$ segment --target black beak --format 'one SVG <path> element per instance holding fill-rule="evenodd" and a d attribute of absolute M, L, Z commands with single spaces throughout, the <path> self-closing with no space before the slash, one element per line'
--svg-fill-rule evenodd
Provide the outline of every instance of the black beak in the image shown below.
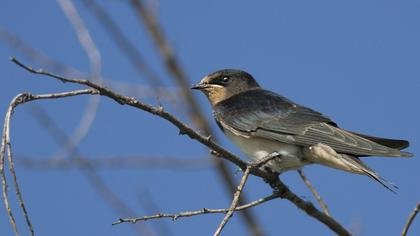
<path fill-rule="evenodd" d="M 204 84 L 200 83 L 195 85 L 194 85 L 190 88 L 192 89 L 201 90 L 209 87 L 209 85 L 208 84 Z"/>

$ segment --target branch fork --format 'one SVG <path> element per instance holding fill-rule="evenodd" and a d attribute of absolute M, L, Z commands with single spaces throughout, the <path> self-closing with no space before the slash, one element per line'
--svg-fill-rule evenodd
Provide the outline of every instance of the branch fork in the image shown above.
<path fill-rule="evenodd" d="M 239 158 L 213 141 L 210 137 L 202 135 L 191 128 L 163 109 L 146 104 L 134 98 L 125 96 L 117 93 L 103 86 L 88 80 L 82 80 L 66 78 L 43 70 L 36 70 L 23 64 L 15 58 L 11 57 L 11 61 L 17 65 L 31 73 L 45 76 L 57 79 L 63 82 L 78 84 L 89 87 L 91 89 L 83 90 L 79 90 L 78 93 L 105 96 L 123 105 L 128 105 L 160 117 L 169 122 L 192 139 L 196 140 L 210 149 L 218 156 L 233 163 L 243 170 L 243 175 L 234 195 L 231 205 L 228 209 L 202 210 L 194 212 L 182 213 L 175 215 L 161 214 L 139 218 L 127 219 L 120 220 L 114 223 L 115 224 L 126 222 L 135 222 L 144 220 L 167 217 L 176 219 L 181 217 L 201 214 L 216 213 L 224 213 L 226 214 L 216 231 L 213 235 L 220 235 L 223 228 L 228 222 L 234 211 L 242 210 L 279 197 L 286 199 L 294 204 L 299 208 L 328 227 L 338 235 L 350 235 L 350 233 L 334 219 L 320 211 L 311 203 L 305 201 L 292 192 L 284 183 L 280 181 L 277 174 L 266 171 L 259 168 L 267 162 L 277 157 L 279 153 L 273 153 L 264 158 L 260 161 L 250 164 L 243 161 Z M 238 201 L 244 186 L 250 174 L 261 178 L 270 184 L 275 191 L 272 195 L 238 207 Z M 55 97 L 62 97 L 65 95 L 62 94 Z"/>

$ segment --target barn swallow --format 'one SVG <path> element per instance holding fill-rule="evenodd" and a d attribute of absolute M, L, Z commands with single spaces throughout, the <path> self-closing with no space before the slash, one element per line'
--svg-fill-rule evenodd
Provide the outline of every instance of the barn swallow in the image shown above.
<path fill-rule="evenodd" d="M 319 164 L 353 173 L 370 176 L 392 192 L 395 186 L 383 179 L 374 171 L 361 161 L 360 157 L 371 156 L 396 157 L 413 157 L 412 153 L 400 151 L 409 146 L 409 142 L 404 140 L 389 139 L 365 135 L 343 129 L 328 117 L 314 110 L 300 105 L 276 93 L 263 89 L 249 73 L 240 70 L 230 69 L 226 69 L 217 71 L 206 76 L 197 84 L 192 87 L 201 91 L 206 95 L 211 104 L 216 122 L 225 135 L 247 155 L 251 160 L 257 161 L 276 152 L 279 157 L 267 163 L 266 167 L 279 174 L 285 171 L 297 169 L 309 164 Z"/>

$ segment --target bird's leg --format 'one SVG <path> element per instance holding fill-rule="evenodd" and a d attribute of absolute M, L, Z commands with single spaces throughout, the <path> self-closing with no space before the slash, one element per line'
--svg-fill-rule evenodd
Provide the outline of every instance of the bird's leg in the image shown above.
<path fill-rule="evenodd" d="M 270 169 L 266 169 L 266 171 L 270 173 L 270 178 L 264 179 L 265 182 L 269 184 L 272 189 L 273 193 L 274 194 L 278 195 L 281 197 L 283 197 L 288 188 L 283 182 L 279 181 L 279 177 L 280 173 L 276 172 L 274 172 Z"/>
<path fill-rule="evenodd" d="M 273 193 L 279 193 L 281 192 L 277 185 L 276 184 L 276 180 L 279 178 L 280 172 L 277 172 L 275 171 L 271 168 L 267 166 L 264 166 L 260 168 L 262 169 L 270 175 L 268 176 L 272 176 L 271 177 L 270 179 L 264 179 L 265 182 L 270 185 L 270 186 L 273 190 Z M 280 155 L 279 155 L 277 156 L 282 156 Z"/>

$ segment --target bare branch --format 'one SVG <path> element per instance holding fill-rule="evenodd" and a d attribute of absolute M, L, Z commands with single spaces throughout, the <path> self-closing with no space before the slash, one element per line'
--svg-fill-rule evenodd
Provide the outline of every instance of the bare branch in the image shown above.
<path fill-rule="evenodd" d="M 76 77 L 86 79 L 90 77 L 85 73 L 75 68 L 71 67 L 51 58 L 44 53 L 32 47 L 21 39 L 16 35 L 10 32 L 0 28 L 0 41 L 2 41 L 15 50 L 23 54 L 27 58 L 43 67 L 48 68 L 52 71 L 62 74 L 69 77 Z M 102 77 L 106 86 L 108 86 L 127 95 L 139 97 L 145 99 L 156 99 L 156 97 L 163 101 L 179 106 L 184 105 L 180 102 L 183 100 L 179 95 L 179 89 L 174 87 L 158 86 L 150 87 L 150 86 L 128 83 L 117 81 Z"/>
<path fill-rule="evenodd" d="M 6 115 L 3 128 L 2 142 L 0 150 L 0 170 L 2 177 L 2 195 L 4 200 L 4 204 L 11 224 L 14 231 L 15 235 L 19 235 L 16 224 L 16 222 L 11 209 L 8 196 L 8 188 L 6 176 L 4 168 L 5 164 L 5 154 L 6 148 L 10 150 L 10 144 L 9 146 L 10 141 L 9 132 L 10 122 L 10 118 L 12 114 L 12 108 L 13 100 Z M 10 155 L 10 153 L 7 154 Z"/>
<path fill-rule="evenodd" d="M 241 179 L 240 184 L 239 184 L 235 193 L 230 207 L 228 211 L 220 224 L 213 235 L 215 236 L 219 236 L 221 234 L 222 230 L 232 216 L 238 204 L 240 195 L 242 192 L 244 186 L 249 176 L 250 172 L 251 166 L 248 166 L 244 172 L 243 176 Z"/>
<path fill-rule="evenodd" d="M 173 220 L 177 220 L 181 218 L 190 217 L 198 215 L 213 214 L 226 214 L 229 210 L 228 208 L 224 209 L 212 209 L 205 208 L 195 211 L 183 212 L 175 214 L 160 213 L 153 215 L 136 218 L 122 218 L 112 224 L 115 225 L 125 223 L 136 223 L 140 221 L 145 221 L 155 219 L 165 218 L 169 218 Z M 280 197 L 279 193 L 273 193 L 272 195 L 262 198 L 244 205 L 239 206 L 234 209 L 234 211 L 241 211 L 261 204 L 266 202 Z"/>
<path fill-rule="evenodd" d="M 420 209 L 420 202 L 418 202 L 416 206 L 410 215 L 403 229 L 401 236 L 406 236 L 411 225 L 414 220 Z"/>
<path fill-rule="evenodd" d="M 140 0 L 130 0 L 131 4 L 140 21 L 145 25 L 153 41 L 158 49 L 166 70 L 173 76 L 171 78 L 181 87 L 181 94 L 189 105 L 188 114 L 193 122 L 199 129 L 204 131 L 207 135 L 214 136 L 202 110 L 190 89 L 190 83 L 185 72 L 176 57 L 174 51 L 169 42 L 166 38 L 161 27 L 160 26 L 158 20 L 150 9 L 142 3 L 144 2 Z M 231 175 L 230 175 L 229 170 L 225 163 L 217 159 L 213 159 L 217 166 L 218 173 L 225 181 L 223 182 L 225 187 L 227 188 L 227 192 L 233 194 L 236 186 Z M 249 211 L 244 211 L 241 215 L 252 234 L 257 236 L 264 235 L 263 229 L 261 228 L 253 214 Z M 247 201 L 246 200 L 245 194 L 242 194 L 239 199 L 240 205 Z"/>
<path fill-rule="evenodd" d="M 170 122 L 180 130 L 180 134 L 184 134 L 193 139 L 196 140 L 209 148 L 225 159 L 233 163 L 242 169 L 247 168 L 247 164 L 239 158 L 213 141 L 206 136 L 199 134 L 191 128 L 180 121 L 174 116 L 166 111 L 161 107 L 154 107 L 144 103 L 134 98 L 127 97 L 123 95 L 116 93 L 109 89 L 87 80 L 83 80 L 71 79 L 60 76 L 41 70 L 35 70 L 23 64 L 14 58 L 11 58 L 12 61 L 29 72 L 36 74 L 46 75 L 64 82 L 74 83 L 84 85 L 92 88 L 98 90 L 100 95 L 110 98 L 122 105 L 126 105 L 137 108 L 162 118 Z M 332 230 L 339 235 L 350 235 L 350 233 L 342 226 L 332 218 L 315 208 L 313 204 L 305 201 L 289 190 L 285 184 L 279 180 L 278 175 L 270 172 L 264 171 L 258 168 L 253 168 L 251 171 L 252 174 L 260 177 L 270 184 L 275 191 L 278 191 L 282 198 L 287 199 L 309 215 L 320 221 Z"/>
<path fill-rule="evenodd" d="M 81 172 L 97 194 L 118 214 L 135 214 L 135 211 L 130 208 L 106 183 L 96 169 L 96 167 L 86 160 L 86 158 L 76 147 L 72 155 L 68 157 L 79 167 Z M 65 132 L 58 127 L 58 126 L 44 110 L 37 106 L 31 106 L 33 107 L 37 107 L 37 109 L 32 109 L 34 116 L 37 120 L 54 139 L 59 145 L 63 145 L 68 143 L 68 138 Z M 139 226 L 133 227 L 139 235 L 155 235 L 145 224 L 140 224 Z"/>
<path fill-rule="evenodd" d="M 137 218 L 131 218 L 119 219 L 119 221 L 113 223 L 113 225 L 122 223 L 127 222 L 135 223 L 139 221 L 145 221 L 150 219 L 167 218 L 171 218 L 175 220 L 181 217 L 187 217 L 197 215 L 213 213 L 225 213 L 225 216 L 216 231 L 214 235 L 220 235 L 223 228 L 227 223 L 233 214 L 234 211 L 240 211 L 245 209 L 250 208 L 265 202 L 276 198 L 281 197 L 277 192 L 269 196 L 244 205 L 238 207 L 238 200 L 241 193 L 250 173 L 252 169 L 256 169 L 268 162 L 279 156 L 280 155 L 276 152 L 270 154 L 266 157 L 262 159 L 257 162 L 249 163 L 246 168 L 239 184 L 236 191 L 230 208 L 226 209 L 210 209 L 204 208 L 198 211 L 186 212 L 175 214 L 169 214 L 159 213 L 155 215 L 148 216 Z"/>
<path fill-rule="evenodd" d="M 214 236 L 219 236 L 221 233 L 224 227 L 232 216 L 239 202 L 239 198 L 241 194 L 247 180 L 249 176 L 251 169 L 258 168 L 275 158 L 279 157 L 279 155 L 277 152 L 273 152 L 266 157 L 254 163 L 248 164 L 241 179 L 240 184 L 239 184 L 235 193 L 230 207 L 228 211 L 214 234 Z"/>
<path fill-rule="evenodd" d="M 312 193 L 315 198 L 323 210 L 323 211 L 326 215 L 331 216 L 328 207 L 319 194 L 316 189 L 312 186 L 311 182 L 307 178 L 303 172 L 302 169 L 298 169 L 297 171 L 299 175 L 307 187 Z"/>
<path fill-rule="evenodd" d="M 151 214 L 156 212 L 160 212 L 160 208 L 158 204 L 154 201 L 157 199 L 153 196 L 152 196 L 150 192 L 146 186 L 141 186 L 141 188 L 137 191 L 138 193 L 139 201 L 138 201 L 141 207 L 147 214 Z M 157 235 L 172 236 L 173 234 L 168 225 L 168 222 L 164 221 L 155 221 L 156 225 L 157 226 L 153 228 L 157 231 Z"/>
<path fill-rule="evenodd" d="M 77 69 L 53 59 L 48 56 L 44 53 L 32 47 L 21 39 L 16 35 L 10 32 L 0 28 L 0 41 L 2 41 L 15 50 L 23 54 L 27 58 L 39 65 L 43 67 L 48 68 L 52 71 L 62 74 L 69 77 L 76 77 L 86 79 L 90 77 L 85 73 Z M 105 84 L 110 87 L 127 95 L 129 95 L 147 99 L 156 99 L 156 97 L 163 101 L 171 103 L 180 107 L 182 99 L 179 95 L 179 89 L 175 87 L 157 86 L 150 87 L 150 86 L 128 83 L 117 81 L 102 77 Z M 139 68 L 137 65 L 135 68 Z"/>
<path fill-rule="evenodd" d="M 129 97 L 116 93 L 109 89 L 88 80 L 84 80 L 72 79 L 57 75 L 41 69 L 36 70 L 23 64 L 15 58 L 11 56 L 10 60 L 19 66 L 31 73 L 43 75 L 65 82 L 77 84 L 84 85 L 92 88 L 98 90 L 100 95 L 110 98 L 118 103 L 122 105 L 127 105 L 132 106 L 160 117 L 170 122 L 174 125 L 179 128 L 181 134 L 185 134 L 194 139 L 207 146 L 214 151 L 235 164 L 244 169 L 246 168 L 246 163 L 236 156 L 219 145 L 214 142 L 206 136 L 200 134 L 196 132 L 190 127 L 184 124 L 169 113 L 160 107 L 156 108 L 150 105 L 144 103 L 134 98 Z"/>
<path fill-rule="evenodd" d="M 14 164 L 10 139 L 10 126 L 11 118 L 15 108 L 19 105 L 30 101 L 42 99 L 50 99 L 74 96 L 85 94 L 97 94 L 98 90 L 88 89 L 52 94 L 32 95 L 34 94 L 24 93 L 18 94 L 11 102 L 8 109 L 6 114 L 4 123 L 2 139 L 2 143 L 0 151 L 0 169 L 2 177 L 2 184 L 4 203 L 6 208 L 8 212 L 9 219 L 16 235 L 18 235 L 17 227 L 13 216 L 11 210 L 9 202 L 8 195 L 6 176 L 4 170 L 5 159 L 6 151 L 7 149 L 7 153 L 9 165 L 9 169 L 12 176 L 17 197 L 31 235 L 34 235 L 34 230 L 27 211 L 21 192 L 14 167 Z"/>
<path fill-rule="evenodd" d="M 167 70 L 172 76 L 171 78 L 181 87 L 181 94 L 189 105 L 188 114 L 193 122 L 199 129 L 204 131 L 206 135 L 214 136 L 202 110 L 190 89 L 190 83 L 185 72 L 182 68 L 176 57 L 173 49 L 164 34 L 155 15 L 145 6 L 141 0 L 131 0 L 131 4 L 141 23 L 143 23 L 149 32 L 152 39 L 159 51 L 162 60 Z M 230 175 L 229 170 L 225 163 L 217 159 L 212 159 L 215 161 L 219 175 L 223 177 L 224 181 L 223 182 L 228 192 L 233 194 L 236 186 L 231 175 Z M 248 211 L 244 211 L 242 214 L 243 218 L 253 235 L 260 236 L 264 235 L 264 232 L 253 215 Z M 239 200 L 240 204 L 243 204 L 246 200 L 245 194 L 242 194 Z"/>

